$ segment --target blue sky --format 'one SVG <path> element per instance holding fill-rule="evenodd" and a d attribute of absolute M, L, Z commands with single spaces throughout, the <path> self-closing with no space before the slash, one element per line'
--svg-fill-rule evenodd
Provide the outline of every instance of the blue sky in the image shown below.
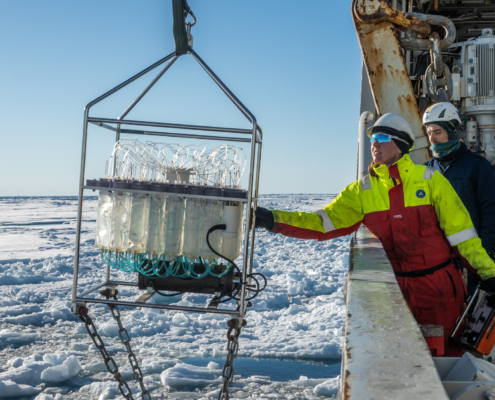
<path fill-rule="evenodd" d="M 208 0 L 188 0 L 199 21 L 193 29 L 194 49 L 252 112 L 257 118 L 265 133 L 260 187 L 261 193 L 337 193 L 355 179 L 361 69 L 361 56 L 350 13 L 350 1 L 252 0 L 248 1 Z M 4 1 L 0 2 L 0 47 L 2 55 L 0 66 L 0 196 L 77 195 L 84 107 L 90 101 L 174 50 L 171 0 L 87 0 L 83 1 L 39 0 Z M 182 56 L 128 118 L 168 122 L 248 127 L 248 123 L 190 56 Z M 88 178 L 97 178 L 103 175 L 114 137 L 108 130 L 92 129 L 89 138 Z M 94 116 L 116 118 L 151 79 L 151 75 L 94 109 Z"/>

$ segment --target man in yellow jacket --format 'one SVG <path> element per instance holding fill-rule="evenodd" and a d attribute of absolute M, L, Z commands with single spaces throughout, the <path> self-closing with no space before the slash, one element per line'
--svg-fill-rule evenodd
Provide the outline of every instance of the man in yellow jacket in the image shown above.
<path fill-rule="evenodd" d="M 303 239 L 327 240 L 352 233 L 362 224 L 381 241 L 392 265 L 400 287 L 407 303 L 419 324 L 436 324 L 444 326 L 445 356 L 461 356 L 462 350 L 446 341 L 455 328 L 456 320 L 463 312 L 465 289 L 461 274 L 452 261 L 452 248 L 456 247 L 478 272 L 488 289 L 495 291 L 495 264 L 483 248 L 468 212 L 447 179 L 433 168 L 414 164 L 407 153 L 414 148 L 414 136 L 411 126 L 405 118 L 396 114 L 385 114 L 367 131 L 371 139 L 373 161 L 369 169 L 370 174 L 349 185 L 329 204 L 322 209 L 314 212 L 290 212 L 260 208 L 255 211 L 257 227 L 263 227 L 272 232 Z"/>

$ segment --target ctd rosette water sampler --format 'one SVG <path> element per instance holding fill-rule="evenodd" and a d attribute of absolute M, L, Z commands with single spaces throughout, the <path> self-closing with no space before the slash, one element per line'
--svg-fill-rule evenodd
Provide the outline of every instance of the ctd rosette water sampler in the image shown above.
<path fill-rule="evenodd" d="M 186 51 L 206 72 L 251 124 L 249 129 L 156 122 L 127 119 L 128 115 L 166 73 L 182 53 L 177 51 L 170 54 L 88 104 L 85 109 L 73 288 L 72 303 L 102 303 L 164 308 L 177 310 L 220 313 L 242 316 L 246 310 L 246 300 L 257 294 L 267 282 L 253 271 L 254 230 L 250 230 L 252 213 L 245 211 L 256 208 L 260 170 L 262 132 L 254 116 L 207 65 L 192 48 L 192 38 L 189 27 Z M 88 190 L 98 192 L 95 245 L 100 251 L 105 273 L 100 284 L 80 294 L 78 288 L 82 215 L 84 195 Z M 88 157 L 88 128 L 90 124 L 115 136 L 115 143 L 99 179 L 86 179 L 86 161 Z M 133 102 L 118 116 L 93 116 L 90 112 L 95 105 L 111 97 L 130 84 L 162 67 L 160 71 Z M 150 304 L 142 301 L 163 290 L 168 291 L 213 294 L 209 307 L 205 308 Z M 146 292 L 135 301 L 124 301 L 97 298 L 94 294 L 101 288 L 116 288 L 121 285 L 138 287 Z M 234 299 L 240 305 L 235 312 L 217 309 L 218 303 Z M 116 268 L 129 273 L 129 281 L 117 281 L 111 277 Z M 248 157 L 236 143 L 249 144 L 250 151 Z M 248 175 L 247 188 L 241 188 L 241 179 L 245 171 Z M 155 141 L 135 140 L 136 135 L 151 138 Z M 242 254 L 241 268 L 234 262 Z M 207 145 L 213 141 L 223 143 L 214 147 Z M 189 144 L 192 138 L 197 144 Z"/>
<path fill-rule="evenodd" d="M 228 323 L 229 353 L 223 373 L 224 382 L 218 398 L 228 398 L 228 388 L 234 378 L 233 361 L 237 354 L 239 334 L 246 323 L 245 316 L 249 301 L 265 289 L 267 282 L 263 275 L 252 271 L 255 237 L 253 210 L 257 205 L 263 133 L 254 116 L 207 65 L 192 48 L 191 28 L 196 20 L 185 0 L 173 0 L 175 51 L 86 105 L 84 120 L 72 298 L 72 311 L 80 318 L 103 357 L 109 371 L 119 383 L 119 390 L 125 398 L 133 399 L 130 388 L 117 370 L 115 362 L 108 354 L 94 324 L 88 314 L 88 303 L 107 303 L 119 327 L 119 335 L 128 353 L 134 379 L 139 383 L 143 398 L 152 399 L 145 386 L 143 376 L 130 346 L 130 339 L 120 320 L 119 306 L 159 308 L 177 311 L 225 314 L 231 317 Z M 127 119 L 128 115 L 166 73 L 179 57 L 186 54 L 191 56 L 247 119 L 251 125 L 249 129 Z M 91 191 L 98 192 L 97 214 L 94 245 L 101 254 L 102 280 L 93 287 L 80 291 L 80 249 L 84 194 Z M 130 84 L 160 68 L 155 77 L 119 116 L 92 116 L 93 107 L 111 97 Z M 86 179 L 89 151 L 88 140 L 90 125 L 100 131 L 115 135 L 114 147 L 109 152 L 104 174 L 96 179 Z M 172 296 L 188 292 L 212 295 L 206 307 L 190 306 L 149 301 L 153 295 Z M 134 287 L 141 291 L 134 300 L 117 299 L 120 286 Z M 231 301 L 237 305 L 233 308 L 218 308 L 219 304 Z M 241 188 L 242 173 L 248 173 L 247 187 Z M 116 270 L 125 271 L 127 279 L 116 279 Z M 234 145 L 239 143 L 250 146 L 248 152 Z M 185 23 L 189 14 L 195 21 Z M 142 141 L 135 139 L 136 135 L 147 138 Z M 235 262 L 242 255 L 242 262 Z M 216 146 L 209 146 L 215 140 Z"/>
<path fill-rule="evenodd" d="M 255 295 L 266 285 L 253 270 L 253 247 L 255 231 L 250 229 L 252 214 L 245 211 L 256 207 L 260 172 L 262 132 L 254 117 L 249 111 L 193 50 L 190 46 L 187 53 L 191 55 L 252 124 L 250 129 L 177 124 L 166 122 L 153 122 L 125 119 L 129 113 L 177 60 L 178 55 L 174 52 L 88 104 L 85 109 L 73 294 L 73 303 L 88 302 L 155 307 L 189 311 L 212 312 L 244 315 L 246 300 Z M 79 253 L 84 192 L 90 190 L 98 192 L 95 247 L 99 249 L 106 272 L 105 280 L 93 288 L 82 293 L 78 293 Z M 162 65 L 165 65 L 155 78 L 133 102 L 117 117 L 96 117 L 89 114 L 93 106 L 110 97 L 126 86 Z M 89 123 L 117 136 L 102 178 L 85 180 Z M 181 293 L 191 292 L 215 295 L 207 308 L 148 304 L 141 302 L 164 290 Z M 137 286 L 147 292 L 134 302 L 94 298 L 91 294 L 104 287 L 115 288 L 120 285 Z M 195 139 L 198 143 L 191 145 L 124 139 L 127 134 L 167 138 L 175 141 Z M 116 281 L 111 278 L 115 268 L 137 276 L 137 281 Z M 233 299 L 239 303 L 239 309 L 235 312 L 217 309 L 218 303 Z M 247 158 L 242 148 L 234 146 L 235 142 L 250 143 L 250 154 Z M 247 188 L 241 189 L 241 179 L 245 170 L 249 175 Z M 220 146 L 208 148 L 209 141 L 224 142 Z M 233 261 L 243 254 L 241 270 Z M 187 131 L 183 133 L 171 132 L 172 129 Z"/>

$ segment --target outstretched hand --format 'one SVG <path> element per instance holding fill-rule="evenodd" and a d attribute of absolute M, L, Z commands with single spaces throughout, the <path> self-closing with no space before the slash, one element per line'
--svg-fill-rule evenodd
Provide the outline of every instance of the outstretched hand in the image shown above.
<path fill-rule="evenodd" d="M 489 278 L 481 282 L 481 287 L 480 285 L 481 290 L 483 290 L 491 293 L 495 293 L 495 277 L 491 277 L 493 278 Z"/>
<path fill-rule="evenodd" d="M 259 207 L 255 210 L 255 214 L 256 218 L 255 228 L 257 228 L 261 227 L 267 229 L 265 230 L 269 230 L 273 229 L 274 223 L 274 219 L 272 211 L 269 210 L 265 208 Z"/>

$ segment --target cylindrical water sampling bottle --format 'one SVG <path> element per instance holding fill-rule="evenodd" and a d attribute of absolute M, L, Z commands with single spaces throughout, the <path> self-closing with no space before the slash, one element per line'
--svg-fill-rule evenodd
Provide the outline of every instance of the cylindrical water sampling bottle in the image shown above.
<path fill-rule="evenodd" d="M 202 198 L 194 198 L 188 197 L 186 201 L 185 220 L 184 229 L 183 248 L 182 252 L 183 256 L 193 259 L 201 255 L 202 250 L 204 211 L 205 200 Z M 205 191 L 205 186 L 188 186 L 187 190 L 187 194 L 200 195 L 204 195 Z"/>
<path fill-rule="evenodd" d="M 244 203 L 233 201 L 227 201 L 224 206 L 223 215 L 223 222 L 226 226 L 226 230 L 222 231 L 223 241 L 222 250 L 221 254 L 230 259 L 234 260 L 239 257 L 241 253 L 242 241 L 243 215 Z"/>
<path fill-rule="evenodd" d="M 162 183 L 153 183 L 149 186 L 151 191 L 156 191 L 157 193 L 151 195 L 150 203 L 149 224 L 149 229 L 148 240 L 146 248 L 146 252 L 153 255 L 163 254 L 165 249 L 166 216 L 167 196 L 161 193 L 168 191 L 168 184 Z"/>
<path fill-rule="evenodd" d="M 223 216 L 223 200 L 215 199 L 205 198 L 204 215 L 204 220 L 203 239 L 201 256 L 210 261 L 219 257 L 211 251 L 207 243 L 206 238 L 209 229 L 215 225 L 222 224 Z M 213 231 L 209 236 L 209 243 L 216 252 L 221 253 L 222 247 L 222 230 Z M 222 189 L 215 187 L 208 187 L 206 190 L 206 195 L 213 197 L 221 197 L 222 193 Z"/>
<path fill-rule="evenodd" d="M 171 257 L 177 257 L 182 255 L 183 243 L 183 239 L 184 219 L 186 199 L 180 195 L 186 193 L 186 185 L 174 184 L 170 186 L 169 192 L 177 194 L 169 196 L 166 209 L 166 218 L 167 222 L 166 227 L 165 254 Z"/>
<path fill-rule="evenodd" d="M 113 195 L 112 227 L 110 238 L 109 249 L 115 251 L 122 252 L 128 249 L 129 243 L 129 235 L 131 215 L 131 202 L 130 193 L 122 190 L 123 189 L 130 189 L 131 185 L 130 183 L 120 180 L 114 180 L 113 185 L 114 190 Z"/>
<path fill-rule="evenodd" d="M 110 240 L 110 235 L 112 224 L 112 217 L 113 201 L 112 192 L 107 190 L 100 190 L 98 198 L 97 223 L 96 232 L 95 247 L 102 249 L 108 249 Z M 104 188 L 109 188 L 111 181 L 107 179 L 101 179 L 95 184 L 98 186 Z"/>
<path fill-rule="evenodd" d="M 130 241 L 128 251 L 135 253 L 145 253 L 148 239 L 149 227 L 150 205 L 150 195 L 143 193 L 131 193 L 131 218 L 129 238 Z M 133 182 L 130 189 L 137 190 L 149 191 L 150 185 L 144 182 Z"/>

